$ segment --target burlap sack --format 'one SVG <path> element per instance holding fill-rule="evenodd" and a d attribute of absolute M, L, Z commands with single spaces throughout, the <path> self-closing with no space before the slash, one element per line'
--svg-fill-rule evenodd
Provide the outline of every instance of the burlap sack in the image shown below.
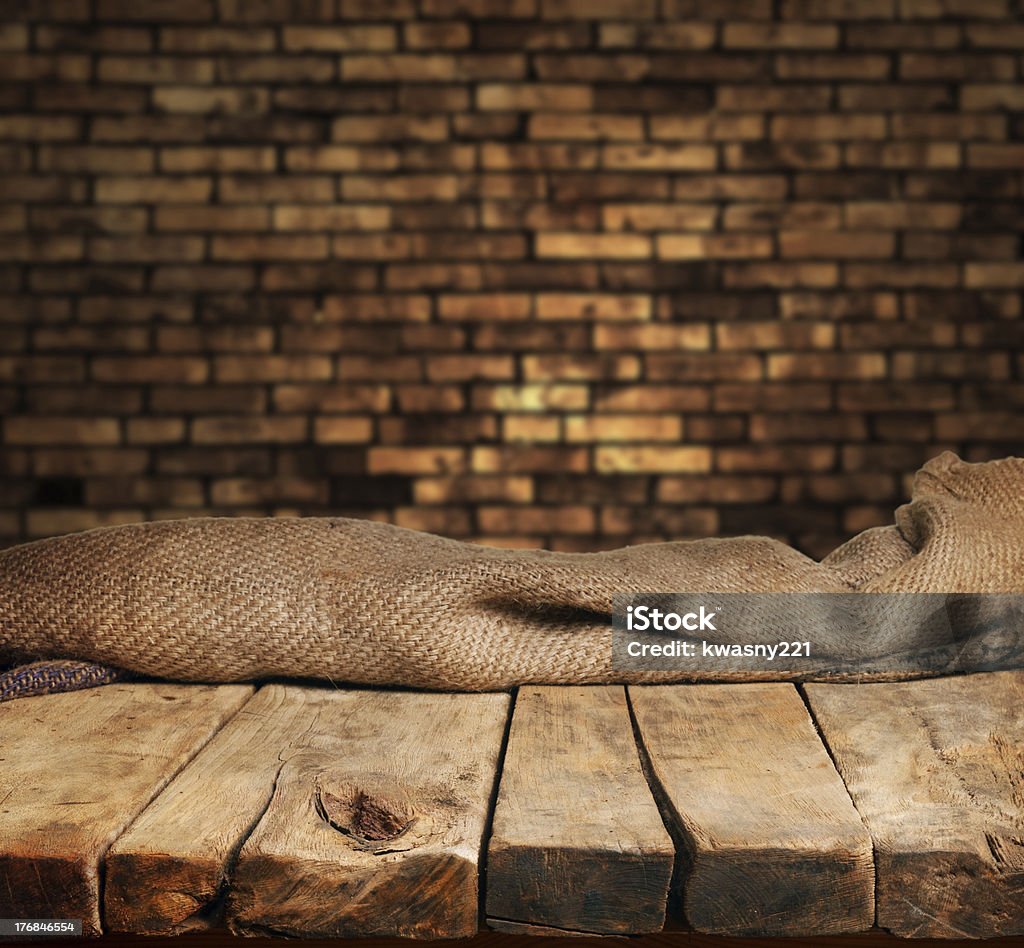
<path fill-rule="evenodd" d="M 773 539 L 750 537 L 657 543 L 590 555 L 487 548 L 373 522 L 335 518 L 277 519 L 199 519 L 124 526 L 47 539 L 0 552 L 0 663 L 72 658 L 148 675 L 188 681 L 239 681 L 275 677 L 316 678 L 351 683 L 463 690 L 501 689 L 524 683 L 588 683 L 685 679 L 680 672 L 623 673 L 612 668 L 610 617 L 613 594 L 621 592 L 853 592 L 1024 591 L 1024 458 L 971 465 L 945 453 L 917 473 L 911 502 L 898 510 L 894 526 L 865 531 L 819 563 Z M 844 664 L 852 645 L 822 628 L 816 642 L 826 664 Z M 793 677 L 767 670 L 762 673 L 716 674 L 721 678 Z M 896 651 L 914 643 L 893 642 Z"/>

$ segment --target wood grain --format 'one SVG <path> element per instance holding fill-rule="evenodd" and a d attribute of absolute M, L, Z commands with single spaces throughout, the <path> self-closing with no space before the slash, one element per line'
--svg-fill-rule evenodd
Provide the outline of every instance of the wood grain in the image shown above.
<path fill-rule="evenodd" d="M 239 848 L 267 807 L 282 763 L 308 744 L 308 737 L 329 729 L 348 713 L 347 703 L 336 701 L 333 690 L 269 684 L 254 695 L 114 844 L 107 855 L 104 898 L 107 929 L 151 934 L 209 927 L 218 923 L 225 883 Z"/>
<path fill-rule="evenodd" d="M 0 706 L 0 918 L 81 918 L 86 934 L 101 933 L 99 896 L 101 861 L 109 846 L 175 774 L 252 694 L 251 686 L 181 686 L 161 684 L 120 684 L 79 692 L 19 699 Z"/>
<path fill-rule="evenodd" d="M 1024 933 L 1024 672 L 1011 671 L 909 682 L 862 685 L 806 685 L 809 701 L 851 794 L 874 838 L 878 879 L 878 924 L 904 937 L 988 937 Z"/>
<path fill-rule="evenodd" d="M 311 722 L 301 749 L 283 761 L 268 808 L 240 851 L 228 899 L 227 920 L 233 931 L 248 934 L 438 937 L 468 937 L 478 930 L 479 859 L 510 701 L 506 694 L 426 694 L 411 692 L 349 691 L 331 695 L 331 713 Z"/>
<path fill-rule="evenodd" d="M 787 684 L 698 685 L 629 687 L 642 744 L 680 844 L 683 909 L 688 923 L 701 932 L 743 935 L 823 935 L 869 929 L 873 920 L 873 872 L 871 842 L 794 686 Z"/>
<path fill-rule="evenodd" d="M 516 702 L 488 852 L 486 910 L 491 927 L 518 932 L 555 928 L 565 933 L 636 933 L 660 930 L 664 924 L 668 889 L 674 861 L 674 848 L 642 772 L 623 687 L 521 687 Z"/>

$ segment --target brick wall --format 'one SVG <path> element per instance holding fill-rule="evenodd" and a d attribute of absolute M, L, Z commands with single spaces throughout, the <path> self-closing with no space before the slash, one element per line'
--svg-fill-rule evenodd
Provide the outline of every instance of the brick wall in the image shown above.
<path fill-rule="evenodd" d="M 889 519 L 918 463 L 947 446 L 976 459 L 1020 451 L 1024 430 L 1021 342 L 1024 17 L 1011 0 L 44 0 L 3 4 L 16 15 L 0 24 L 0 542 L 137 519 L 214 514 L 342 513 L 493 542 L 589 549 L 654 538 L 766 531 L 821 554 L 851 532 Z"/>

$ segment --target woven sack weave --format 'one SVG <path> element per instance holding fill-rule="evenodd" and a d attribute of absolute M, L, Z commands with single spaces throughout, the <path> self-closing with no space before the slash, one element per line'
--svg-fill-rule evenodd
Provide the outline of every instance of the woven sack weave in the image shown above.
<path fill-rule="evenodd" d="M 59 659 L 93 663 L 140 674 L 187 681 L 244 681 L 274 677 L 327 679 L 337 682 L 461 690 L 501 689 L 524 683 L 588 683 L 679 680 L 694 676 L 675 671 L 625 673 L 612 667 L 610 613 L 615 592 L 1024 592 L 1024 458 L 969 465 L 948 452 L 930 461 L 915 477 L 911 502 L 897 510 L 895 525 L 862 532 L 819 563 L 773 539 L 753 537 L 655 543 L 595 554 L 488 548 L 369 521 L 335 518 L 269 519 L 200 519 L 127 525 L 37 541 L 0 552 L 0 664 Z M 826 664 L 847 666 L 858 645 L 820 628 L 816 644 Z M 788 677 L 767 670 L 716 674 L 726 680 Z M 866 675 L 853 665 L 849 678 L 885 678 L 885 674 Z M 893 650 L 912 648 L 913 642 L 892 642 Z"/>

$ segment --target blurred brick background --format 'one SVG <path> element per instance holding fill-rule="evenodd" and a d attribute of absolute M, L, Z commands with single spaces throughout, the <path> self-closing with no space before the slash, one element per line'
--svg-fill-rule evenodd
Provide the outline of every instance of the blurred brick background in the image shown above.
<path fill-rule="evenodd" d="M 32 0 L 4 3 L 0 39 L 0 543 L 121 521 L 206 514 L 345 513 L 488 542 L 592 549 L 646 539 L 766 531 L 821 554 L 855 530 L 890 519 L 916 465 L 946 446 L 976 460 L 1020 451 L 1024 437 L 1020 262 L 1024 155 L 1024 17 L 1012 0 Z"/>

